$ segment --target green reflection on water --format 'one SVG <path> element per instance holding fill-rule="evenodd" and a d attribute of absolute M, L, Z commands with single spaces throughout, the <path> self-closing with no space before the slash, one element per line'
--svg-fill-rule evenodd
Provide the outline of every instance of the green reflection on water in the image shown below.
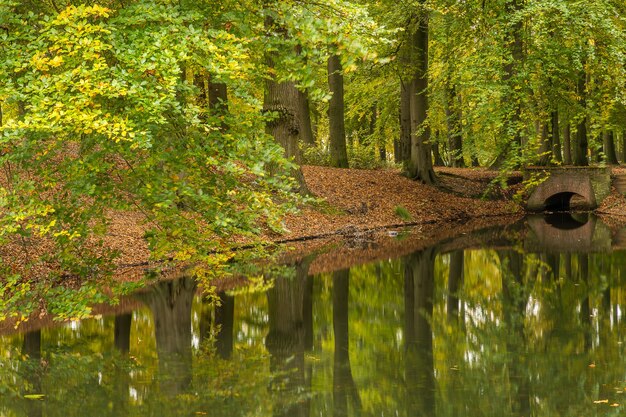
<path fill-rule="evenodd" d="M 229 416 L 388 416 L 554 416 L 621 415 L 626 397 L 626 369 L 623 357 L 624 254 L 526 254 L 510 249 L 442 252 L 432 248 L 405 257 L 313 277 L 307 275 L 309 259 L 296 266 L 288 278 L 278 278 L 268 292 L 221 294 L 219 306 L 199 296 L 194 282 L 186 279 L 161 283 L 135 296 L 144 307 L 114 316 L 92 319 L 0 337 L 0 416 L 198 415 Z"/>

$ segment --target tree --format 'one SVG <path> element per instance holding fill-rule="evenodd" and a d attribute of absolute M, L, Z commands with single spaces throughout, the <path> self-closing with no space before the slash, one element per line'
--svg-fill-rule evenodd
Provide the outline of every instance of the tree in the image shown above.
<path fill-rule="evenodd" d="M 411 162 L 409 166 L 409 176 L 428 184 L 436 183 L 436 179 L 432 164 L 430 137 L 430 127 L 427 123 L 427 116 L 429 107 L 428 94 L 428 48 L 429 16 L 423 2 L 419 2 L 422 8 L 412 28 L 413 32 L 412 39 L 412 57 L 411 62 L 414 70 L 414 74 L 409 87 L 409 96 L 411 123 Z"/>
<path fill-rule="evenodd" d="M 329 88 L 332 95 L 329 102 L 328 112 L 329 126 L 329 137 L 331 165 L 340 168 L 348 168 L 348 158 L 346 146 L 345 119 L 344 104 L 343 79 L 341 57 L 336 53 L 332 53 L 328 60 L 328 78 Z"/>
<path fill-rule="evenodd" d="M 283 157 L 271 137 L 262 133 L 265 119 L 257 98 L 260 82 L 257 69 L 263 55 L 254 51 L 256 40 L 233 10 L 230 25 L 212 28 L 205 24 L 206 3 L 176 4 L 138 0 L 115 9 L 99 6 L 69 6 L 59 12 L 43 8 L 34 13 L 10 2 L 0 2 L 4 41 L 1 64 L 0 100 L 3 104 L 2 147 L 12 150 L 0 156 L 3 172 L 1 234 L 4 244 L 15 244 L 17 235 L 31 242 L 48 241 L 57 249 L 47 251 L 45 258 L 55 260 L 50 271 L 55 276 L 75 275 L 92 276 L 109 272 L 109 261 L 116 255 L 101 243 L 113 209 L 140 212 L 146 225 L 146 235 L 154 258 L 219 263 L 228 258 L 214 253 L 229 248 L 226 237 L 237 234 L 252 238 L 262 224 L 278 228 L 282 202 L 293 201 L 288 174 L 294 165 Z M 34 252 L 28 264 L 38 264 L 39 256 Z M 5 257 L 2 267 L 11 268 L 11 260 Z M 226 90 L 235 100 L 227 102 Z M 266 175 L 271 165 L 273 176 Z"/>

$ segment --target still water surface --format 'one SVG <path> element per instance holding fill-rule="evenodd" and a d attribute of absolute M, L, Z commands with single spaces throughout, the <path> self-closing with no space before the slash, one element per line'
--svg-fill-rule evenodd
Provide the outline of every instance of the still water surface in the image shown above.
<path fill-rule="evenodd" d="M 278 277 L 270 289 L 244 289 L 219 294 L 219 303 L 199 295 L 193 279 L 160 283 L 135 295 L 136 305 L 117 315 L 101 317 L 0 336 L 0 416 L 508 416 L 614 416 L 626 414 L 626 377 L 623 310 L 625 306 L 624 277 L 626 253 L 619 251 L 600 253 L 588 252 L 531 251 L 520 245 L 446 251 L 438 246 L 401 257 L 316 276 L 308 276 L 308 260 L 295 266 L 289 277 Z"/>

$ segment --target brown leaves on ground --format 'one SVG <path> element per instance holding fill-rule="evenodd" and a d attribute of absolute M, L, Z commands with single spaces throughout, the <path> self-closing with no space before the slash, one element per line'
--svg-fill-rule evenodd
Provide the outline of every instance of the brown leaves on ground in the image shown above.
<path fill-rule="evenodd" d="M 282 239 L 294 239 L 310 236 L 324 235 L 344 230 L 358 230 L 410 224 L 446 223 L 461 221 L 471 218 L 509 215 L 520 211 L 519 207 L 508 201 L 483 201 L 476 198 L 463 197 L 480 195 L 484 192 L 490 181 L 498 174 L 485 170 L 457 169 L 452 177 L 441 169 L 439 176 L 441 187 L 428 186 L 404 177 L 398 170 L 367 170 L 345 169 L 311 166 L 303 166 L 302 170 L 308 187 L 312 194 L 326 202 L 329 208 L 304 208 L 301 213 L 288 217 L 285 222 L 289 231 Z M 402 218 L 398 213 L 400 207 L 410 214 L 410 219 Z M 273 237 L 280 240 L 278 236 Z"/>
<path fill-rule="evenodd" d="M 402 176 L 398 170 L 374 170 L 340 169 L 305 165 L 302 169 L 308 187 L 319 203 L 301 208 L 301 212 L 285 219 L 286 233 L 281 235 L 267 232 L 266 239 L 274 241 L 290 241 L 310 237 L 353 234 L 388 227 L 399 227 L 405 225 L 457 225 L 470 219 L 509 215 L 520 212 L 520 207 L 506 200 L 484 201 L 473 197 L 482 195 L 497 172 L 480 169 L 439 169 L 440 187 L 428 186 Z M 137 212 L 110 211 L 107 216 L 110 220 L 108 233 L 103 239 L 104 246 L 119 252 L 117 278 L 123 280 L 134 280 L 141 277 L 145 268 L 149 267 L 149 252 L 144 236 L 147 227 L 144 216 Z M 21 257 L 36 257 L 46 252 L 46 241 L 28 248 L 28 254 L 18 245 L 7 245 L 0 251 L 3 259 L 10 259 L 18 271 Z M 40 265 L 40 270 L 31 270 L 31 274 L 45 276 L 54 265 Z M 240 242 L 233 236 L 233 243 Z"/>

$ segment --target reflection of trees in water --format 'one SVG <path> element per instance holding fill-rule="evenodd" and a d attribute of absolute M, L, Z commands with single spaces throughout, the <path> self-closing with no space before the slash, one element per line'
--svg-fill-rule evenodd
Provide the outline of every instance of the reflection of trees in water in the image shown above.
<path fill-rule="evenodd" d="M 349 269 L 338 271 L 333 273 L 333 327 L 335 344 L 334 349 L 333 376 L 333 415 L 339 417 L 348 416 L 348 401 L 350 400 L 356 415 L 360 414 L 361 408 L 361 403 L 357 388 L 353 379 L 349 355 L 349 322 L 348 318 L 349 304 Z"/>
<path fill-rule="evenodd" d="M 521 253 L 514 251 L 498 251 L 498 256 L 500 260 L 502 288 L 502 306 L 504 323 L 508 332 L 506 344 L 508 359 L 508 376 L 511 392 L 511 410 L 514 415 L 526 416 L 530 414 L 531 406 L 530 373 L 526 348 L 528 342 L 526 337 L 524 324 L 528 299 L 528 292 L 524 281 L 523 270 L 524 259 Z"/>
<path fill-rule="evenodd" d="M 433 312 L 434 282 L 434 263 L 436 252 L 435 248 L 429 248 L 408 256 L 404 259 L 405 295 L 405 327 L 404 332 L 406 352 L 405 362 L 407 391 L 406 396 L 406 409 L 407 415 L 418 416 L 435 416 L 435 385 L 433 347 L 433 336 L 430 322 Z"/>
<path fill-rule="evenodd" d="M 460 300 L 458 295 L 459 291 L 463 284 L 464 268 L 464 254 L 463 250 L 457 250 L 450 253 L 450 260 L 448 280 L 447 299 L 447 314 L 449 319 L 458 318 Z"/>
<path fill-rule="evenodd" d="M 128 414 L 129 410 L 129 395 L 130 377 L 127 371 L 122 367 L 120 367 L 120 363 L 113 364 L 115 376 L 113 380 L 115 384 L 113 388 L 115 395 L 115 401 L 112 402 L 112 410 L 114 415 L 121 415 Z M 130 354 L 130 339 L 132 320 L 132 312 L 115 316 L 114 321 L 114 346 L 125 358 Z"/>
<path fill-rule="evenodd" d="M 235 304 L 235 298 L 225 292 L 221 292 L 217 294 L 217 299 L 203 299 L 204 305 L 201 311 L 199 327 L 200 337 L 201 342 L 206 339 L 214 338 L 216 353 L 223 359 L 230 359 L 233 350 L 234 312 Z"/>
<path fill-rule="evenodd" d="M 114 323 L 114 344 L 117 349 L 122 353 L 128 354 L 130 349 L 130 335 L 132 320 L 132 313 L 128 313 L 115 316 Z"/>
<path fill-rule="evenodd" d="M 270 369 L 273 375 L 272 386 L 278 393 L 279 403 L 275 404 L 274 411 L 274 416 L 306 417 L 310 412 L 310 402 L 308 395 L 304 398 L 295 398 L 310 381 L 305 376 L 304 354 L 306 342 L 313 337 L 305 334 L 309 326 L 305 325 L 305 318 L 311 317 L 311 312 L 304 312 L 304 307 L 310 308 L 310 295 L 306 292 L 313 289 L 308 280 L 308 269 L 312 259 L 308 258 L 297 263 L 295 267 L 295 277 L 280 277 L 275 279 L 273 287 L 267 292 L 268 306 L 269 330 L 265 343 L 270 355 Z"/>
<path fill-rule="evenodd" d="M 591 316 L 591 303 L 589 291 L 586 291 L 585 295 L 580 305 L 580 320 L 583 325 L 584 339 L 584 349 L 586 353 L 592 348 L 592 338 L 591 331 L 592 333 Z M 583 285 L 583 288 L 588 289 L 589 283 L 589 254 L 579 254 L 578 257 L 579 268 L 578 273 L 579 271 L 578 279 L 579 283 Z"/>
<path fill-rule="evenodd" d="M 156 284 L 148 290 L 139 296 L 151 309 L 154 319 L 156 346 L 159 359 L 159 367 L 161 392 L 169 396 L 173 396 L 183 392 L 190 386 L 192 378 L 191 313 L 191 308 L 197 285 L 195 280 L 189 277 L 184 277 L 176 280 L 160 282 Z"/>
<path fill-rule="evenodd" d="M 28 361 L 25 368 L 26 376 L 26 381 L 28 382 L 29 388 L 25 394 L 42 394 L 42 380 L 44 370 L 41 361 L 41 330 L 27 332 L 24 336 L 22 347 L 22 355 L 28 357 Z M 28 417 L 38 417 L 43 415 L 43 403 L 40 401 L 31 401 L 27 403 L 26 412 Z"/>

